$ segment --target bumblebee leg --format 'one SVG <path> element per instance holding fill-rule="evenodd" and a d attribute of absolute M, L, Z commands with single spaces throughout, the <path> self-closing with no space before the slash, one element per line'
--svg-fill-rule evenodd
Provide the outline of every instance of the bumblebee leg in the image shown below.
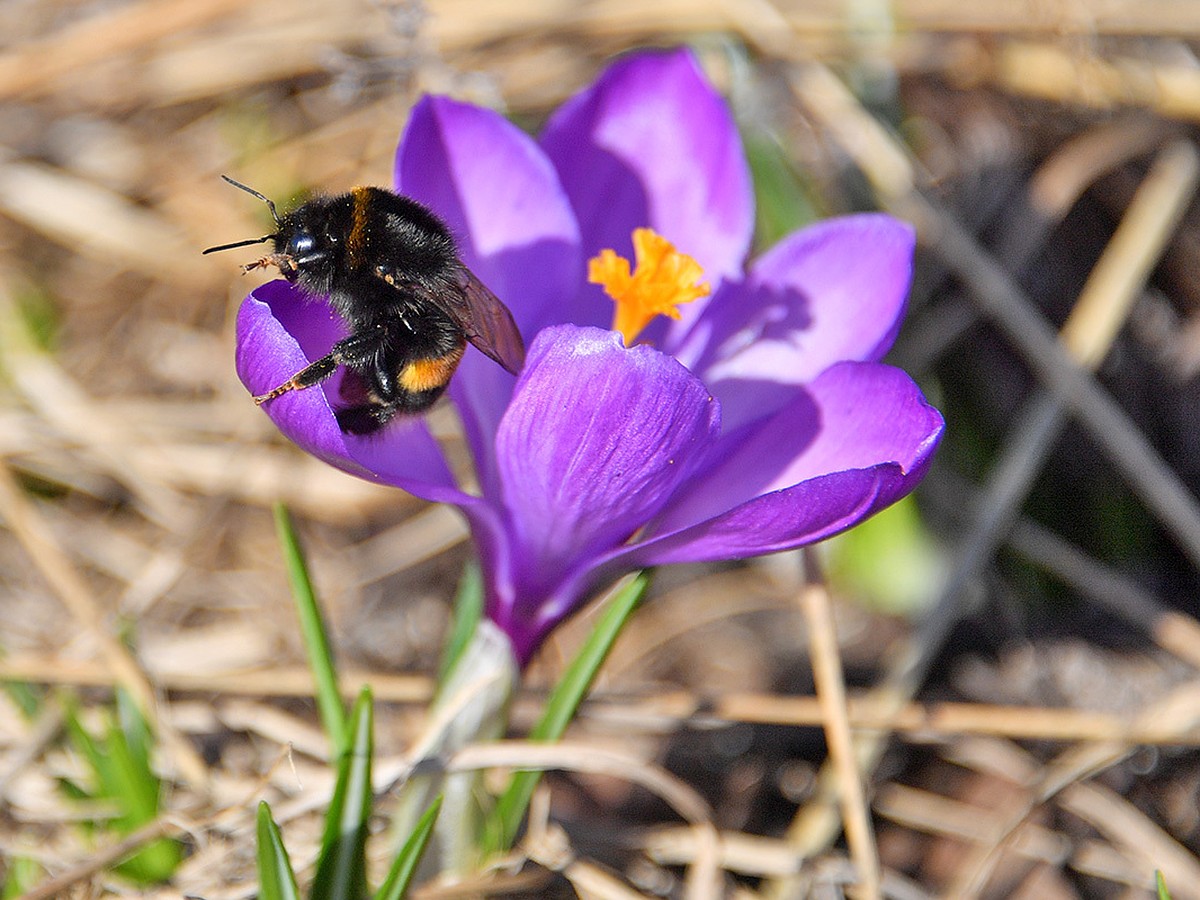
<path fill-rule="evenodd" d="M 290 255 L 281 253 L 271 253 L 242 266 L 242 273 L 246 274 L 256 269 L 274 266 L 285 276 L 290 272 L 295 272 L 297 268 L 294 259 Z"/>
<path fill-rule="evenodd" d="M 352 368 L 361 369 L 367 366 L 374 366 L 386 337 L 385 329 L 377 327 L 352 334 L 334 344 L 329 354 L 315 361 L 294 375 L 291 379 L 268 392 L 254 397 L 256 404 L 261 404 L 290 391 L 310 387 L 331 376 L 339 365 L 346 365 Z"/>
<path fill-rule="evenodd" d="M 334 352 L 312 363 L 292 376 L 288 381 L 263 394 L 254 397 L 254 402 L 259 405 L 293 390 L 303 389 L 315 385 L 331 375 L 342 361 L 338 353 Z"/>
<path fill-rule="evenodd" d="M 385 354 L 378 354 L 373 362 L 374 382 L 372 386 L 381 401 L 386 404 L 394 402 L 397 396 L 398 390 L 395 367 Z"/>
<path fill-rule="evenodd" d="M 377 358 L 381 355 L 386 346 L 388 338 L 386 328 L 380 324 L 352 334 L 334 344 L 330 355 L 335 356 L 339 363 L 358 369 L 373 367 Z"/>
<path fill-rule="evenodd" d="M 398 387 L 396 397 L 389 402 L 361 404 L 336 410 L 336 417 L 342 432 L 359 435 L 371 435 L 378 432 L 393 419 L 399 416 L 418 414 L 429 409 L 444 392 L 444 386 L 418 392 L 410 392 Z"/>
<path fill-rule="evenodd" d="M 340 429 L 345 433 L 357 435 L 372 435 L 380 431 L 394 416 L 398 411 L 396 407 L 392 405 L 369 404 L 338 409 L 335 413 Z"/>

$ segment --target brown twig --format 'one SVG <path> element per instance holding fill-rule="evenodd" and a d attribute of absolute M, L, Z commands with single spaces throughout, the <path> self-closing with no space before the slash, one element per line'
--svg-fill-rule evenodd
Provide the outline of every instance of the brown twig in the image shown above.
<path fill-rule="evenodd" d="M 805 555 L 806 583 L 801 591 L 799 600 L 808 629 L 815 689 L 822 714 L 822 721 L 829 757 L 838 782 L 838 793 L 846 836 L 857 871 L 854 893 L 868 900 L 877 900 L 880 896 L 880 865 L 862 776 L 851 737 L 843 671 L 828 591 L 820 578 L 816 556 L 809 550 Z"/>

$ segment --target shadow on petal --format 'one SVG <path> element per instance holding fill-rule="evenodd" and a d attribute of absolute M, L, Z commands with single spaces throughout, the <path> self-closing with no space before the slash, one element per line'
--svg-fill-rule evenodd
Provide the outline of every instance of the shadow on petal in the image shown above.
<path fill-rule="evenodd" d="M 903 314 L 911 278 L 914 235 L 909 225 L 884 214 L 862 214 L 823 221 L 788 236 L 755 263 L 744 282 L 726 287 L 715 297 L 686 336 L 666 346 L 715 389 L 722 381 L 776 381 L 804 384 L 838 361 L 877 361 L 893 343 Z M 726 409 L 727 421 L 747 422 L 749 410 Z"/>

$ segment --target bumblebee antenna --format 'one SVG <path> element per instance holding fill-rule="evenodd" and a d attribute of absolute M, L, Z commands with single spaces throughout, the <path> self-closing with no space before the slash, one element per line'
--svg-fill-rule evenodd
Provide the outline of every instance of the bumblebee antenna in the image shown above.
<path fill-rule="evenodd" d="M 244 184 L 237 181 L 226 175 L 221 175 L 222 179 L 239 189 L 248 193 L 265 203 L 268 207 L 277 225 L 281 223 L 274 202 L 266 196 Z M 265 242 L 274 238 L 276 234 L 269 234 L 258 238 L 249 239 L 208 248 L 202 251 L 202 255 Z"/>
<path fill-rule="evenodd" d="M 227 175 L 222 174 L 221 178 L 233 186 L 248 193 L 253 196 L 262 201 L 267 205 L 277 225 L 281 222 L 273 201 L 261 193 L 244 184 L 237 181 Z"/>
<path fill-rule="evenodd" d="M 212 253 L 265 242 L 274 238 L 275 234 L 271 234 L 258 238 L 244 240 L 208 248 L 202 251 L 202 255 L 206 255 Z"/>

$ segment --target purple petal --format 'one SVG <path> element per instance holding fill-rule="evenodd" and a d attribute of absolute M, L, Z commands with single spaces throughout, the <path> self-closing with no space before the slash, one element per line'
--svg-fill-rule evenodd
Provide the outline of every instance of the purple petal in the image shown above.
<path fill-rule="evenodd" d="M 632 259 L 631 233 L 635 227 L 651 226 L 700 262 L 712 282 L 739 275 L 751 242 L 754 213 L 749 173 L 734 122 L 722 99 L 708 82 L 690 52 L 683 50 L 632 54 L 609 67 L 592 86 L 566 103 L 550 118 L 540 142 L 557 169 L 579 219 L 585 259 L 608 247 Z M 585 291 L 587 307 L 571 320 L 606 325 L 612 309 L 596 285 Z"/>
<path fill-rule="evenodd" d="M 577 225 L 555 170 L 532 139 L 494 112 L 443 98 L 427 96 L 414 109 L 396 154 L 395 175 L 396 189 L 424 203 L 442 217 L 457 237 L 463 262 L 509 307 L 527 340 L 549 320 L 558 321 L 561 298 L 575 295 L 583 278 Z M 494 496 L 497 490 L 492 440 L 515 379 L 475 350 L 469 350 L 449 390 L 460 412 L 485 496 Z"/>
<path fill-rule="evenodd" d="M 909 225 L 883 214 L 865 214 L 829 220 L 792 234 L 755 263 L 745 285 L 727 285 L 708 305 L 685 339 L 673 347 L 669 338 L 665 346 L 706 381 L 722 401 L 728 428 L 778 406 L 779 385 L 805 384 L 838 360 L 878 361 L 892 345 L 900 324 L 911 279 L 914 235 Z"/>
<path fill-rule="evenodd" d="M 685 529 L 636 545 L 618 559 L 621 568 L 652 566 L 678 562 L 694 562 L 745 558 L 798 547 L 824 539 L 848 528 L 897 499 L 903 475 L 899 464 L 889 463 L 870 468 L 837 472 L 813 478 L 792 487 L 758 497 L 720 515 Z"/>
<path fill-rule="evenodd" d="M 549 600 L 527 630 L 538 639 L 531 642 L 523 659 L 527 659 L 540 641 L 563 618 L 546 615 L 544 611 L 567 607 L 566 598 L 588 596 L 626 571 L 676 562 L 698 562 L 745 558 L 800 546 L 829 537 L 855 524 L 880 506 L 880 500 L 899 471 L 897 464 L 886 464 L 868 469 L 832 473 L 775 493 L 759 497 L 716 517 L 675 532 L 622 547 L 591 561 L 591 568 L 577 570 L 559 586 L 557 595 Z"/>
<path fill-rule="evenodd" d="M 831 367 L 776 414 L 725 438 L 715 452 L 718 458 L 677 496 L 649 530 L 652 534 L 668 534 L 723 516 L 740 505 L 826 475 L 849 470 L 872 470 L 884 464 L 896 464 L 894 469 L 879 470 L 863 483 L 880 492 L 867 508 L 868 513 L 895 500 L 919 481 L 944 429 L 942 418 L 903 371 L 876 363 L 842 363 Z M 774 533 L 763 523 L 749 539 L 762 543 L 761 553 L 777 549 L 780 542 L 794 547 L 814 539 L 809 533 Z M 829 508 L 849 512 L 860 507 L 861 497 L 854 496 Z M 728 520 L 727 529 L 742 521 L 740 513 Z M 743 543 L 734 541 L 738 550 L 729 557 L 746 552 Z M 763 507 L 774 509 L 775 500 Z M 773 511 L 772 521 L 782 522 Z"/>
<path fill-rule="evenodd" d="M 336 467 L 368 480 L 392 484 L 425 499 L 459 503 L 472 501 L 458 489 L 439 448 L 420 418 L 393 421 L 378 436 L 358 437 L 342 433 L 332 412 L 337 403 L 341 371 L 314 388 L 292 391 L 265 403 L 262 408 L 284 435 L 304 449 Z M 285 382 L 311 362 L 325 355 L 336 340 L 345 335 L 345 327 L 325 302 L 309 298 L 285 281 L 272 281 L 256 289 L 243 302 L 237 319 L 237 373 L 251 394 L 261 394 Z"/>
<path fill-rule="evenodd" d="M 395 188 L 434 209 L 459 239 L 460 256 L 470 269 L 508 305 L 523 333 L 532 334 L 550 321 L 547 307 L 576 290 L 584 271 L 580 254 L 578 225 L 554 168 L 534 140 L 495 112 L 441 97 L 424 97 L 413 110 L 396 153 Z"/>
<path fill-rule="evenodd" d="M 497 435 L 498 458 L 514 544 L 514 594 L 489 613 L 502 625 L 529 614 L 510 606 L 534 604 L 551 593 L 568 568 L 587 564 L 591 557 L 620 545 L 655 514 L 691 472 L 719 431 L 719 408 L 702 384 L 674 360 L 644 345 L 626 349 L 617 334 L 599 329 L 558 326 L 541 332 L 530 349 L 528 361 Z M 538 615 L 563 617 L 567 611 L 541 608 Z"/>

